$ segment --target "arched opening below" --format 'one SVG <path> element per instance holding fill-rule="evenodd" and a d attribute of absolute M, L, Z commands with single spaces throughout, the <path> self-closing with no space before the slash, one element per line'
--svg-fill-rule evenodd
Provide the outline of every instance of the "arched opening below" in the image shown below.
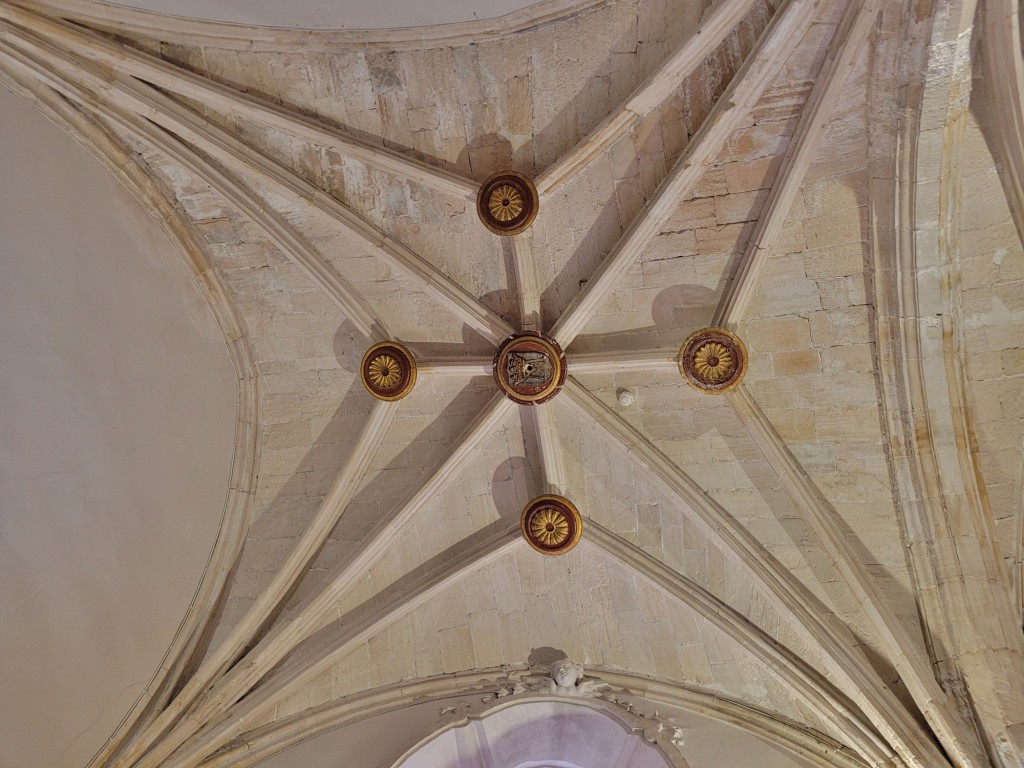
<path fill-rule="evenodd" d="M 510 703 L 433 734 L 405 754 L 393 768 L 463 768 L 470 765 L 485 768 L 672 768 L 673 764 L 659 748 L 648 743 L 626 723 L 600 708 L 580 702 L 551 699 Z"/>

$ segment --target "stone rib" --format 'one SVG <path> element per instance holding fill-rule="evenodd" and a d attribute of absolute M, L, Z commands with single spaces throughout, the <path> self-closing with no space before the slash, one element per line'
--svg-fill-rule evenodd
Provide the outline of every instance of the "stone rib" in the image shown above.
<path fill-rule="evenodd" d="M 21 8 L 0 4 L 0 18 L 23 26 L 60 43 L 76 54 L 118 72 L 135 77 L 178 95 L 198 101 L 227 114 L 238 114 L 245 118 L 331 148 L 367 164 L 467 201 L 474 201 L 478 189 L 475 183 L 444 170 L 420 162 L 382 146 L 368 144 L 312 118 L 302 116 L 229 87 L 212 81 L 124 44 L 116 42 L 94 32 Z"/>
<path fill-rule="evenodd" d="M 885 736 L 908 765 L 925 768 L 949 765 L 948 761 L 879 677 L 866 658 L 856 651 L 857 643 L 847 626 L 827 623 L 822 617 L 813 597 L 736 519 L 640 433 L 571 378 L 564 388 L 574 409 L 594 421 L 636 461 L 664 483 L 666 487 L 690 508 L 706 533 L 732 552 L 749 572 L 754 582 L 781 612 L 790 617 L 795 625 L 834 665 L 836 675 L 841 675 L 848 683 L 847 694 L 858 704 L 881 734 Z"/>
<path fill-rule="evenodd" d="M 784 6 L 779 9 L 758 41 L 755 51 L 749 56 L 671 171 L 659 186 L 652 199 L 630 225 L 580 293 L 573 300 L 550 332 L 564 350 L 580 334 L 625 273 L 641 255 L 671 215 L 678 202 L 704 174 L 732 133 L 750 113 L 760 96 L 786 60 L 785 52 L 798 44 L 814 18 L 815 0 L 787 0 Z"/>
<path fill-rule="evenodd" d="M 537 193 L 543 197 L 561 184 L 568 182 L 579 173 L 594 159 L 625 135 L 647 115 L 659 106 L 733 30 L 749 12 L 756 0 L 723 0 L 713 6 L 707 17 L 660 67 L 628 97 L 619 109 L 612 113 L 587 136 L 553 165 L 540 174 L 536 181 Z"/>
<path fill-rule="evenodd" d="M 221 169 L 155 125 L 121 106 L 125 102 L 137 106 L 130 98 L 123 98 L 123 91 L 69 59 L 67 55 L 45 42 L 37 40 L 8 25 L 0 30 L 0 39 L 4 40 L 3 54 L 29 69 L 60 92 L 97 114 L 111 119 L 206 182 L 240 211 L 278 248 L 300 266 L 366 337 L 379 341 L 390 336 L 381 320 L 372 313 L 347 281 L 277 212 L 272 210 L 251 190 L 230 173 Z M 43 53 L 58 64 L 43 62 L 33 51 Z M 111 96 L 111 103 L 106 104 L 96 93 Z M 86 81 L 80 85 L 75 79 Z"/>
<path fill-rule="evenodd" d="M 224 710 L 227 714 L 211 722 L 173 754 L 170 741 L 162 741 L 136 764 L 134 768 L 191 768 L 213 754 L 243 732 L 247 724 L 268 708 L 325 669 L 338 658 L 425 602 L 464 575 L 494 560 L 522 541 L 518 524 L 500 530 L 417 579 L 408 588 L 388 588 L 392 592 L 369 610 L 351 612 L 304 640 L 283 663 L 273 670 L 259 670 L 260 686 L 229 709 Z"/>
<path fill-rule="evenodd" d="M 866 44 L 880 9 L 880 0 L 850 1 L 830 44 L 826 58 L 801 113 L 800 119 L 736 273 L 730 280 L 711 325 L 732 328 L 743 316 L 754 294 L 758 280 L 772 246 L 783 227 L 800 189 L 807 170 L 838 102 L 843 85 Z"/>
<path fill-rule="evenodd" d="M 427 293 L 486 338 L 497 343 L 512 332 L 511 326 L 495 313 L 484 306 L 471 294 L 413 251 L 382 232 L 346 206 L 283 165 L 247 145 L 224 129 L 151 87 L 132 79 L 115 76 L 112 82 L 97 75 L 90 75 L 88 67 L 51 43 L 32 39 L 8 26 L 6 34 L 29 45 L 45 48 L 52 57 L 59 57 L 72 72 L 88 78 L 95 93 L 104 93 L 125 110 L 140 114 L 205 151 L 228 167 L 234 168 L 255 178 L 300 207 L 319 211 L 359 238 L 370 248 L 413 279 Z M 319 266 L 316 273 L 326 280 L 331 275 Z"/>
<path fill-rule="evenodd" d="M 643 550 L 593 520 L 587 520 L 587 539 L 629 567 L 633 568 L 646 580 L 692 610 L 752 653 L 776 675 L 826 722 L 834 722 L 866 761 L 874 765 L 891 765 L 896 757 L 891 748 L 846 696 L 809 664 L 729 605 L 693 581 L 675 571 Z"/>

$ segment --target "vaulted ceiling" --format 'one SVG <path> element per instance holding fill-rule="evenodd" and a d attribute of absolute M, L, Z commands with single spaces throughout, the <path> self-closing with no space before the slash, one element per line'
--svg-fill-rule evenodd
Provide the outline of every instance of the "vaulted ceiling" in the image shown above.
<path fill-rule="evenodd" d="M 93 766 L 387 766 L 431 733 L 508 700 L 546 696 L 523 681 L 563 654 L 608 686 L 592 702 L 631 721 L 677 765 L 746 766 L 762 744 L 764 765 L 1019 767 L 1024 756 L 1024 546 L 1024 68 L 1017 1 L 908 3 L 901 0 L 549 0 L 492 20 L 375 31 L 269 29 L 166 16 L 81 0 L 0 1 L 0 78 L 108 165 L 179 251 L 221 332 L 237 381 L 233 466 L 223 479 L 227 502 L 201 515 L 220 522 L 215 541 L 197 525 L 193 547 L 211 558 L 179 628 L 151 659 L 152 679 L 113 733 L 92 734 Z M 499 393 L 490 369 L 497 344 L 521 329 L 548 333 L 567 353 L 569 381 L 549 403 L 519 406 Z M 675 360 L 681 343 L 706 325 L 737 333 L 750 355 L 742 384 L 718 395 L 688 387 Z M 534 225 L 510 238 L 488 232 L 476 214 L 479 184 L 499 170 L 517 170 L 535 183 L 541 205 Z M 522 541 L 520 511 L 545 492 L 567 496 L 583 514 L 583 541 L 568 553 L 548 558 Z M 363 352 L 379 341 L 401 342 L 415 355 L 419 375 L 410 395 L 397 401 L 374 400 L 359 380 Z M 42 737 L 8 732 L 27 764 L 53 764 Z M 200 440 L 199 425 L 162 425 L 159 439 Z M 196 466 L 215 460 L 196 447 Z"/>
<path fill-rule="evenodd" d="M 354 29 L 358 30 L 400 27 L 417 27 L 494 19 L 523 9 L 533 4 L 528 0 L 496 0 L 485 5 L 469 0 L 434 0 L 428 3 L 416 3 L 405 0 L 349 0 L 339 3 L 328 0 L 294 0 L 284 3 L 267 0 L 115 0 L 112 5 L 162 13 L 188 19 L 198 19 L 246 26 L 264 26 L 306 29 Z M 119 9 L 111 8 L 106 10 L 108 17 L 123 13 Z"/>

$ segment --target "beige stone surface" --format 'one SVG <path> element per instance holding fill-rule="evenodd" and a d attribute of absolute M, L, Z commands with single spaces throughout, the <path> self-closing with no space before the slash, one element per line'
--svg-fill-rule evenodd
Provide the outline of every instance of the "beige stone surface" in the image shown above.
<path fill-rule="evenodd" d="M 969 148 L 964 173 L 965 218 L 961 232 L 961 293 L 965 344 L 963 363 L 973 408 L 971 414 L 975 446 L 971 447 L 982 474 L 989 512 L 994 523 L 1000 555 L 1007 566 L 1007 577 L 1021 589 L 1022 519 L 1016 511 L 1024 489 L 1024 445 L 1019 438 L 1024 430 L 1024 372 L 1021 330 L 1024 323 L 1024 252 L 1019 241 L 1013 240 L 1013 227 L 992 159 L 982 138 L 991 117 L 991 105 L 985 102 L 981 86 L 977 108 L 968 121 Z"/>

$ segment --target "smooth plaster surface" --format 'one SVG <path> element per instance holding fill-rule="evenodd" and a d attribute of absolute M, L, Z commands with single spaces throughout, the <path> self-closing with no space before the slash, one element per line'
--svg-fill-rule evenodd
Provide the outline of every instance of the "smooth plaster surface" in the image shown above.
<path fill-rule="evenodd" d="M 469 0 L 431 0 L 427 2 L 400 0 L 294 0 L 287 2 L 276 0 L 121 0 L 114 4 L 190 18 L 254 25 L 290 28 L 359 29 L 379 29 L 422 26 L 495 18 L 532 5 L 535 0 L 498 0 L 485 4 Z"/>
<path fill-rule="evenodd" d="M 0 87 L 0 362 L 0 765 L 33 768 L 82 767 L 113 731 L 157 668 L 196 590 L 220 524 L 232 455 L 237 385 L 213 316 L 176 251 L 127 191 L 84 148 L 14 95 Z"/>

